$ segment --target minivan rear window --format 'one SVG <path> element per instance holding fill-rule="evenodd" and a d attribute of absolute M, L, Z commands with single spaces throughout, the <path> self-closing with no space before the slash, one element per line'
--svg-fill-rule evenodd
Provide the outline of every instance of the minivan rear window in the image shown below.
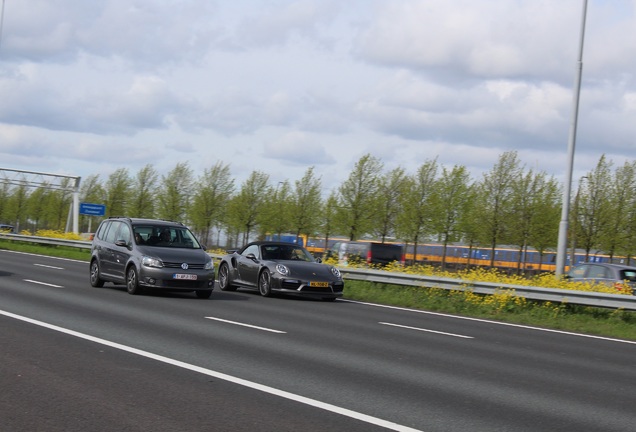
<path fill-rule="evenodd" d="M 105 234 L 105 236 L 104 240 L 109 243 L 113 243 L 117 240 L 116 236 L 118 231 L 121 224 L 121 222 L 116 221 L 112 221 L 109 225 L 108 230 Z"/>

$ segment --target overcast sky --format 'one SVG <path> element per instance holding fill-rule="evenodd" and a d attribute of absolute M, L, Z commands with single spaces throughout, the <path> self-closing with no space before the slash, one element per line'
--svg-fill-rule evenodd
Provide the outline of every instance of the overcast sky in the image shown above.
<path fill-rule="evenodd" d="M 313 165 L 327 192 L 343 182 L 358 159 L 368 153 L 381 160 L 386 170 L 400 166 L 413 174 L 423 162 L 436 158 L 443 166 L 465 165 L 475 180 L 492 168 L 503 151 L 516 150 L 526 167 L 546 172 L 561 181 L 564 177 L 584 0 L 165 0 L 0 0 L 5 5 L 0 44 L 0 168 L 83 176 L 98 174 L 104 180 L 117 168 L 127 168 L 132 176 L 148 163 L 164 175 L 180 162 L 188 162 L 196 178 L 218 161 L 228 164 L 238 187 L 255 169 L 269 174 L 272 183 L 298 180 Z M 593 168 L 603 153 L 618 166 L 635 157 L 636 134 L 636 0 L 588 0 L 574 180 Z"/>

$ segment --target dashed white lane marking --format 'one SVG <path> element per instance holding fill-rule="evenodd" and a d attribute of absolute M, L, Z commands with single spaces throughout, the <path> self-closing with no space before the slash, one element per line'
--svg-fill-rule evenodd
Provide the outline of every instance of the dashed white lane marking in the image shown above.
<path fill-rule="evenodd" d="M 252 328 L 264 331 L 281 334 L 285 334 L 287 332 L 257 326 L 239 322 L 232 321 L 214 317 L 204 317 L 207 319 L 223 322 L 231 324 L 236 325 Z"/>
<path fill-rule="evenodd" d="M 52 269 L 61 270 L 65 269 L 62 267 L 52 266 L 48 265 L 35 263 L 34 266 L 42 267 Z"/>
<path fill-rule="evenodd" d="M 396 324 L 384 322 L 379 322 L 379 324 L 384 325 L 402 328 L 437 334 L 461 338 L 473 339 L 474 337 L 469 336 L 450 333 L 438 331 L 422 328 L 415 327 Z"/>
<path fill-rule="evenodd" d="M 25 282 L 33 283 L 35 284 L 47 286 L 57 288 L 65 288 L 62 286 L 57 285 L 34 280 L 24 279 Z"/>

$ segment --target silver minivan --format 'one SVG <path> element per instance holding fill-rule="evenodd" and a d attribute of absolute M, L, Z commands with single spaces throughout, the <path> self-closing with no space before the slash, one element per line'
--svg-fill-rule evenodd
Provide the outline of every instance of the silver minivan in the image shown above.
<path fill-rule="evenodd" d="M 129 294 L 139 294 L 148 289 L 176 291 L 194 291 L 199 298 L 209 298 L 214 287 L 215 273 L 212 259 L 190 230 L 183 224 L 176 222 L 152 219 L 143 219 L 120 217 L 111 217 L 101 222 L 92 241 L 90 269 L 90 282 L 93 287 L 102 287 L 105 282 L 124 284 Z"/>

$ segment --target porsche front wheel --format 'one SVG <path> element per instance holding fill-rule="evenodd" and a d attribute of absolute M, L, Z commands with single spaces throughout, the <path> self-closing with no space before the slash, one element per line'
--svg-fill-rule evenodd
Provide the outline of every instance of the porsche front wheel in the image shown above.
<path fill-rule="evenodd" d="M 231 284 L 230 279 L 230 270 L 228 264 L 224 262 L 221 265 L 218 272 L 218 276 L 219 288 L 223 291 L 235 291 L 236 287 Z"/>
<path fill-rule="evenodd" d="M 271 278 L 269 272 L 265 269 L 259 274 L 258 283 L 258 287 L 259 291 L 262 296 L 267 297 L 271 296 Z"/>

